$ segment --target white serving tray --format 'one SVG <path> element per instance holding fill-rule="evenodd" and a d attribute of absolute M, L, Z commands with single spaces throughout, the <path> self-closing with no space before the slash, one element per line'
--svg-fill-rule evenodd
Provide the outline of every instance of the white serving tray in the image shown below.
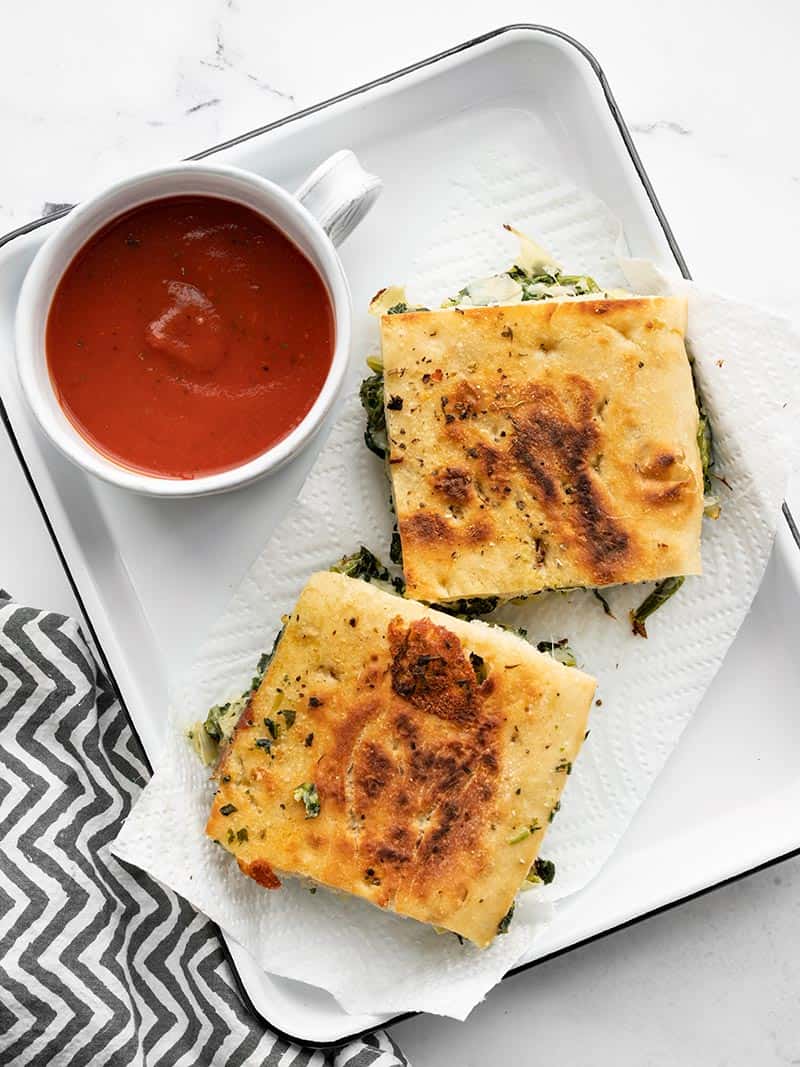
<path fill-rule="evenodd" d="M 601 197 L 623 222 L 632 254 L 687 271 L 597 62 L 578 43 L 550 29 L 520 25 L 497 31 L 204 153 L 263 174 L 290 188 L 328 153 L 349 146 L 385 183 L 385 195 L 342 250 L 356 309 L 350 386 L 360 378 L 367 337 L 362 310 L 380 283 L 405 277 L 414 254 L 424 247 L 432 220 L 447 207 L 426 197 L 430 176 L 473 154 L 477 162 L 495 123 L 522 122 L 545 163 Z M 238 492 L 205 500 L 159 501 L 134 496 L 88 478 L 58 455 L 33 425 L 20 394 L 13 366 L 13 315 L 21 280 L 36 250 L 59 221 L 54 217 L 32 223 L 0 241 L 0 388 L 8 431 L 85 614 L 88 625 L 152 764 L 158 761 L 169 682 L 183 667 L 296 493 L 323 439 L 279 475 Z M 796 770 L 800 744 L 798 632 L 800 579 L 800 541 L 787 508 L 762 588 L 734 647 L 669 763 L 611 861 L 590 887 L 564 903 L 524 967 L 800 850 L 800 779 Z M 383 1017 L 345 1015 L 330 996 L 311 987 L 263 974 L 245 950 L 231 942 L 229 948 L 246 1000 L 273 1028 L 301 1042 L 326 1046 L 387 1022 Z M 473 142 L 463 136 L 466 111 L 483 133 Z"/>

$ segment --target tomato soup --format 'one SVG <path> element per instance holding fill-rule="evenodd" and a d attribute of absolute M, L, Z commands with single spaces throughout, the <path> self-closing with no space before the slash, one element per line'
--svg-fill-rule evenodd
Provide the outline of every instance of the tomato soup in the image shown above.
<path fill-rule="evenodd" d="M 231 469 L 263 453 L 295 428 L 311 408 L 330 370 L 334 345 L 334 317 L 325 284 L 309 259 L 274 225 L 250 208 L 219 198 L 187 195 L 147 203 L 118 218 L 91 238 L 70 263 L 54 294 L 47 323 L 46 346 L 49 373 L 62 408 L 80 434 L 100 452 L 124 467 L 163 477 L 192 478 Z"/>

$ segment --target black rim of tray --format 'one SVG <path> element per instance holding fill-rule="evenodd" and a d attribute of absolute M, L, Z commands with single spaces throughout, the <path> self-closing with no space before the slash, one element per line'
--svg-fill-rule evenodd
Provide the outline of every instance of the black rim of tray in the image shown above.
<path fill-rule="evenodd" d="M 543 25 L 516 22 L 486 33 L 412 64 L 190 156 L 189 160 L 200 160 L 389 83 L 505 34 L 521 30 L 550 35 L 574 47 L 589 64 L 599 81 L 615 123 L 680 271 L 685 278 L 691 279 L 690 272 L 639 156 L 603 70 L 594 55 L 580 42 L 566 33 Z M 0 416 L 50 536 L 105 670 L 112 684 L 151 774 L 152 767 L 96 630 L 11 424 L 1 397 Z M 800 855 L 799 847 L 765 862 L 653 909 L 508 971 L 502 980 L 530 970 L 542 964 L 775 865 Z M 331 1041 L 320 1041 L 289 1033 L 276 1025 L 255 1007 L 244 985 L 221 931 L 217 928 L 223 950 L 235 979 L 241 998 L 253 1016 L 259 1019 L 281 1038 L 296 1044 L 316 1048 L 337 1047 L 415 1016 L 417 1012 L 399 1014 L 382 1023 L 343 1036 Z M 0 247 L 68 214 L 72 207 L 66 207 L 47 216 L 32 221 L 0 237 Z M 800 551 L 800 531 L 786 502 L 781 509 L 795 542 Z"/>

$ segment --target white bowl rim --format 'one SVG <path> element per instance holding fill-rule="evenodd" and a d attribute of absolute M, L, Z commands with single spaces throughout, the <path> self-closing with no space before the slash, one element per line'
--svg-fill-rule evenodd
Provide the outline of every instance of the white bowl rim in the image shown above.
<path fill-rule="evenodd" d="M 316 433 L 339 393 L 348 365 L 351 334 L 351 300 L 349 286 L 335 247 L 317 220 L 300 201 L 276 183 L 253 172 L 227 164 L 187 161 L 145 169 L 116 181 L 76 206 L 39 249 L 21 286 L 15 321 L 16 364 L 22 389 L 31 410 L 48 439 L 64 455 L 87 472 L 107 482 L 138 493 L 164 498 L 193 497 L 221 492 L 247 484 L 280 467 L 302 449 Z M 136 188 L 157 178 L 200 173 L 246 184 L 264 199 L 260 213 L 274 223 L 294 245 L 296 241 L 273 218 L 269 203 L 278 203 L 293 216 L 322 263 L 321 277 L 330 297 L 335 329 L 334 348 L 329 371 L 314 402 L 297 427 L 260 455 L 231 469 L 195 478 L 160 477 L 124 467 L 92 446 L 74 427 L 55 423 L 41 394 L 35 371 L 37 359 L 47 359 L 34 337 L 39 320 L 34 311 L 36 299 L 55 260 L 58 271 L 57 281 L 49 287 L 44 315 L 46 321 L 57 285 L 76 253 L 65 257 L 61 249 L 70 237 L 102 203 L 126 191 L 131 194 L 131 207 L 180 194 L 173 192 L 152 195 L 137 201 Z M 82 245 L 101 229 L 127 211 L 123 205 L 95 223 Z M 242 203 L 234 188 L 228 196 L 223 191 L 209 195 Z M 59 404 L 48 373 L 47 381 L 55 403 Z"/>

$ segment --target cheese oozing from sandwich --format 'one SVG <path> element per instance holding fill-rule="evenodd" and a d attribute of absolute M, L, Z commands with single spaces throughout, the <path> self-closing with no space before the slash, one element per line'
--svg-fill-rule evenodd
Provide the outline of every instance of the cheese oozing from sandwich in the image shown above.
<path fill-rule="evenodd" d="M 700 535 L 703 507 L 703 476 L 697 439 L 698 411 L 685 344 L 686 300 L 677 296 L 530 301 L 509 306 L 473 307 L 382 315 L 381 328 L 389 470 L 401 542 L 408 596 L 431 602 L 490 596 L 509 598 L 549 589 L 604 586 L 701 572 Z"/>
<path fill-rule="evenodd" d="M 216 769 L 218 787 L 206 832 L 236 856 L 241 870 L 266 887 L 278 887 L 284 874 L 302 876 L 417 920 L 453 931 L 483 947 L 490 943 L 538 855 L 543 838 L 585 734 L 595 681 L 578 669 L 565 667 L 515 634 L 483 623 L 455 619 L 342 574 L 313 574 L 301 594 L 261 684 L 250 700 Z"/>

